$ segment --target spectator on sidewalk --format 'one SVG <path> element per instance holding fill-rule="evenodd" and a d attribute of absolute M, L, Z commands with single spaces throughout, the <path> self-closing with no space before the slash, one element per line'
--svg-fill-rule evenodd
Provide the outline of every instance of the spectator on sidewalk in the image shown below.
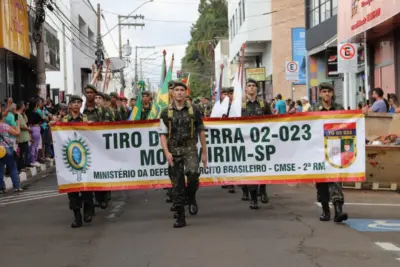
<path fill-rule="evenodd" d="M 388 94 L 388 100 L 389 104 L 390 108 L 389 106 L 389 111 L 387 112 L 391 113 L 395 113 L 396 111 L 396 109 L 400 108 L 399 102 L 397 97 L 396 94 Z"/>
<path fill-rule="evenodd" d="M 40 166 L 39 162 L 38 161 L 39 144 L 41 143 L 41 130 L 40 126 L 44 121 L 43 119 L 36 110 L 39 109 L 40 104 L 41 100 L 38 98 L 32 98 L 29 104 L 29 108 L 27 112 L 28 122 L 28 126 L 30 127 L 31 131 L 31 164 L 34 166 Z"/>
<path fill-rule="evenodd" d="M 40 153 L 42 160 L 49 159 L 53 158 L 53 154 L 51 150 L 51 143 L 50 132 L 48 124 L 49 120 L 50 122 L 51 115 L 48 111 L 44 106 L 44 99 L 40 98 L 39 101 L 39 108 L 36 109 L 36 113 L 38 113 L 44 121 L 40 126 L 41 126 L 41 136 L 42 144 L 45 146 L 40 146 L 39 149 L 42 152 Z"/>
<path fill-rule="evenodd" d="M 17 109 L 16 113 L 18 114 L 18 119 L 20 127 L 20 134 L 17 138 L 18 145 L 19 149 L 18 168 L 19 172 L 20 171 L 28 167 L 31 167 L 29 159 L 30 157 L 29 153 L 30 129 L 27 125 L 27 122 L 25 114 L 24 116 L 25 109 L 25 105 L 23 101 L 22 101 L 17 104 Z"/>
<path fill-rule="evenodd" d="M 302 103 L 299 99 L 298 101 L 297 99 L 295 107 L 297 112 L 302 112 L 303 108 Z"/>
<path fill-rule="evenodd" d="M 284 100 L 282 100 L 282 96 L 283 95 L 279 94 L 277 96 L 277 101 L 275 106 L 276 112 L 276 114 L 286 114 L 286 104 Z"/>
<path fill-rule="evenodd" d="M 14 150 L 10 136 L 18 136 L 20 133 L 19 123 L 17 120 L 17 126 L 14 128 L 10 126 L 4 122 L 2 114 L 0 112 L 0 146 L 4 148 L 3 153 L 4 153 L 0 159 L 0 194 L 7 192 L 6 187 L 4 181 L 4 176 L 5 172 L 4 167 L 5 166 L 9 169 L 12 182 L 13 186 L 15 192 L 20 192 L 24 191 L 20 188 L 19 179 L 17 168 L 14 157 Z"/>
<path fill-rule="evenodd" d="M 304 96 L 301 98 L 302 104 L 302 112 L 308 112 L 312 110 L 312 108 L 309 102 L 309 100 L 308 96 Z"/>
<path fill-rule="evenodd" d="M 364 108 L 364 113 L 373 112 L 384 112 L 384 113 L 388 112 L 389 107 L 388 105 L 383 98 L 384 94 L 383 90 L 380 88 L 374 88 L 372 91 L 372 97 L 374 100 L 374 101 L 371 107 L 368 107 L 368 106 Z"/>

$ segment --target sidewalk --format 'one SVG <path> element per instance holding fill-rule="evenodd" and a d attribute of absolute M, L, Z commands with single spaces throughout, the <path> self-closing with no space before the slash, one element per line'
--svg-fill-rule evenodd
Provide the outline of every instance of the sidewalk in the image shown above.
<path fill-rule="evenodd" d="M 37 180 L 50 173 L 54 170 L 55 166 L 55 162 L 53 161 L 49 161 L 44 164 L 40 164 L 40 167 L 32 167 L 26 172 L 21 172 L 19 175 L 19 179 L 21 184 L 21 188 L 23 188 L 27 185 Z M 4 179 L 5 185 L 6 185 L 6 189 L 9 190 L 13 189 L 12 182 L 10 177 L 6 176 Z"/>

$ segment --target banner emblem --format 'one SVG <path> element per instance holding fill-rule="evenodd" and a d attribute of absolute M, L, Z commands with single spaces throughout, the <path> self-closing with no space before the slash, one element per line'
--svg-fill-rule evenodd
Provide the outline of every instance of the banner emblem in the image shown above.
<path fill-rule="evenodd" d="M 89 168 L 91 164 L 91 155 L 90 150 L 85 140 L 84 140 L 75 133 L 73 139 L 68 138 L 68 139 L 65 143 L 62 148 L 63 159 L 64 163 L 67 168 L 72 174 L 77 175 L 77 180 L 78 182 L 82 181 L 82 173 L 86 173 Z"/>
<path fill-rule="evenodd" d="M 325 157 L 329 164 L 335 168 L 339 168 L 341 169 L 350 167 L 355 161 L 357 156 L 357 148 L 356 127 L 356 123 L 329 123 L 324 125 L 324 147 Z"/>

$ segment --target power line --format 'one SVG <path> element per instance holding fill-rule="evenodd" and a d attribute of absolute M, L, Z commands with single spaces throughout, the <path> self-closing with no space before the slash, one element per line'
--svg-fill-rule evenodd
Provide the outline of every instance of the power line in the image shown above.
<path fill-rule="evenodd" d="M 100 15 L 102 16 L 104 23 L 105 21 L 105 25 L 108 32 L 109 30 L 109 28 L 106 20 L 103 14 Z M 113 42 L 115 49 L 116 47 L 117 52 L 119 51 L 118 47 L 115 42 L 113 38 L 112 37 L 111 35 L 112 44 Z"/>

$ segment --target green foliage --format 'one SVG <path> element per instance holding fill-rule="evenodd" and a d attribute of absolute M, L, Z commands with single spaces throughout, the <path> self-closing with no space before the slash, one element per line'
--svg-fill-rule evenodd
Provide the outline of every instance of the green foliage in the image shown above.
<path fill-rule="evenodd" d="M 219 39 L 224 39 L 228 38 L 228 9 L 226 0 L 201 0 L 198 9 L 200 15 L 198 19 L 191 29 L 191 39 L 188 44 L 185 55 L 182 59 L 182 68 L 185 73 L 191 73 L 190 84 L 191 93 L 193 97 L 206 96 L 210 96 L 211 84 L 211 79 L 214 80 L 214 48 Z"/>

